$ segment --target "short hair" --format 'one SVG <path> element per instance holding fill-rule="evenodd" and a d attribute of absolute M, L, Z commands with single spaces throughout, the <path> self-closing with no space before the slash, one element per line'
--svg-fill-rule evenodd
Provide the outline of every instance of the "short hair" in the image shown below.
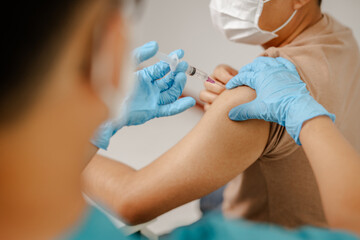
<path fill-rule="evenodd" d="M 38 91 L 45 81 L 43 76 L 46 71 L 50 70 L 57 56 L 61 51 L 61 43 L 65 42 L 65 36 L 71 25 L 71 21 L 75 18 L 79 5 L 89 1 L 81 0 L 34 0 L 32 1 L 6 1 L 3 7 L 5 11 L 1 16 L 1 21 L 2 43 L 0 47 L 1 57 L 1 64 L 0 77 L 1 81 L 0 94 L 0 124 L 12 120 L 15 115 L 18 116 L 27 106 L 36 95 Z"/>
<path fill-rule="evenodd" d="M 322 1 L 323 0 L 318 0 L 319 7 L 320 5 L 321 7 Z"/>

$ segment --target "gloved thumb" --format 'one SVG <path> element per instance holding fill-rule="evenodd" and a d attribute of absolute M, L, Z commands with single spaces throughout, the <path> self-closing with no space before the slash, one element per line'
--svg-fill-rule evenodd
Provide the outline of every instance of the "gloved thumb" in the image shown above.
<path fill-rule="evenodd" d="M 243 85 L 239 80 L 239 75 L 237 75 L 231 79 L 230 80 L 226 85 L 226 89 L 230 90 L 240 86 L 244 86 Z"/>
<path fill-rule="evenodd" d="M 195 99 L 194 99 L 190 97 L 186 97 L 178 100 L 171 104 L 163 105 L 159 108 L 159 112 L 157 117 L 161 117 L 172 116 L 181 113 L 194 106 L 196 103 Z"/>
<path fill-rule="evenodd" d="M 246 85 L 254 89 L 256 89 L 256 87 L 254 81 L 255 73 L 251 71 L 240 71 L 238 75 L 237 75 L 233 78 L 226 84 L 226 88 L 229 90 L 241 86 Z"/>
<path fill-rule="evenodd" d="M 154 41 L 151 41 L 142 46 L 138 48 L 133 51 L 133 55 L 136 62 L 136 64 L 140 64 L 145 61 L 155 56 L 159 48 L 158 43 Z"/>
<path fill-rule="evenodd" d="M 254 101 L 240 105 L 232 109 L 229 113 L 229 118 L 234 121 L 245 121 L 251 119 L 261 119 L 261 116 L 262 112 L 256 99 Z"/>

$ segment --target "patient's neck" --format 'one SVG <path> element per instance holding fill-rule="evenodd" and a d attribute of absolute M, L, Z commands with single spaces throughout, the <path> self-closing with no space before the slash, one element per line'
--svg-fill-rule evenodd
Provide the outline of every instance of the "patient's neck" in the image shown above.
<path fill-rule="evenodd" d="M 261 46 L 265 49 L 272 47 L 282 47 L 292 42 L 296 38 L 303 32 L 310 27 L 316 24 L 322 19 L 323 15 L 319 7 L 308 6 L 303 9 L 299 10 L 294 19 L 285 28 L 278 32 L 279 37 L 278 37 L 271 41 Z"/>

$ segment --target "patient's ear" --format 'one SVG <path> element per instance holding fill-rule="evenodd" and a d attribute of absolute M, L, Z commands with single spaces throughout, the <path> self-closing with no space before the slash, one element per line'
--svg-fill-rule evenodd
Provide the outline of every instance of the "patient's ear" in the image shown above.
<path fill-rule="evenodd" d="M 313 0 L 293 0 L 293 6 L 294 10 L 298 10 L 300 9 L 311 2 L 315 1 Z"/>

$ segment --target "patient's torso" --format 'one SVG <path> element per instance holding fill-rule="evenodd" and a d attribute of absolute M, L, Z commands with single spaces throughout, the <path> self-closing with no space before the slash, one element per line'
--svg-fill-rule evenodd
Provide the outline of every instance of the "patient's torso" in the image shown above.
<path fill-rule="evenodd" d="M 302 225 L 313 225 L 327 227 L 327 222 L 325 216 L 317 183 L 309 162 L 306 157 L 301 147 L 297 146 L 283 127 L 276 124 L 271 124 L 270 135 L 267 145 L 262 157 L 241 175 L 230 183 L 225 191 L 223 209 L 225 214 L 230 217 L 244 217 L 251 220 L 269 222 L 291 227 Z M 324 15 L 323 19 L 313 26 L 305 31 L 290 44 L 282 48 L 271 48 L 265 51 L 265 56 L 287 58 L 295 64 L 300 75 L 305 82 L 313 97 L 323 105 L 329 111 L 337 115 L 336 125 L 350 142 L 360 151 L 360 124 L 358 124 L 360 116 L 360 58 L 358 46 L 350 30 L 343 26 L 330 16 Z"/>

